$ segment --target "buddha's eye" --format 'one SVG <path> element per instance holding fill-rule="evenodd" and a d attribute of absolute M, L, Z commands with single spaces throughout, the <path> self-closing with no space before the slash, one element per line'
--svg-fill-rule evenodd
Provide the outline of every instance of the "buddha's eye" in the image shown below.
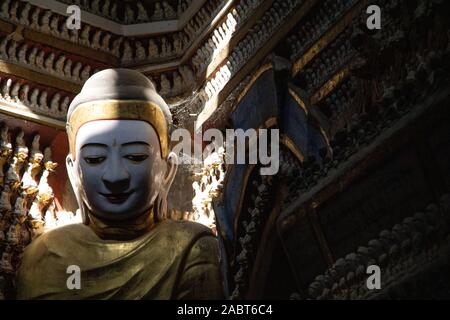
<path fill-rule="evenodd" d="M 91 156 L 89 157 L 84 157 L 84 161 L 85 159 L 86 163 L 91 164 L 93 165 L 102 163 L 106 158 L 107 157 L 101 156 Z"/>
<path fill-rule="evenodd" d="M 144 154 L 129 154 L 131 155 L 126 155 L 125 158 L 134 162 L 141 162 L 147 159 L 148 157 L 148 155 Z"/>

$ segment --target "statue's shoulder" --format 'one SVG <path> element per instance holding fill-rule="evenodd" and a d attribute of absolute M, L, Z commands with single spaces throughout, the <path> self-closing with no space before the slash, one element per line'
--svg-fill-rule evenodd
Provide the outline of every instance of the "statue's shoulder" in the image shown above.
<path fill-rule="evenodd" d="M 218 242 L 216 237 L 211 230 L 211 229 L 199 223 L 189 221 L 177 220 L 168 220 L 161 223 L 161 227 L 165 228 L 164 232 L 168 238 L 170 238 L 168 245 L 172 248 L 178 248 L 182 254 L 182 255 L 187 254 L 184 264 L 184 268 L 191 266 L 206 264 L 216 265 L 218 260 L 219 252 Z"/>
<path fill-rule="evenodd" d="M 85 238 L 89 237 L 91 233 L 88 227 L 82 224 L 70 224 L 46 232 L 35 239 L 27 247 L 24 253 L 23 263 L 27 263 L 28 260 L 35 260 L 28 262 L 33 263 L 36 261 L 41 261 L 42 258 L 47 255 L 51 255 L 56 253 L 60 254 L 68 249 L 68 244 L 75 238 Z"/>
<path fill-rule="evenodd" d="M 73 224 L 57 228 L 46 232 L 35 239 L 26 248 L 16 278 L 18 299 L 40 296 L 50 282 L 53 285 L 65 277 L 69 261 L 75 256 L 74 253 L 78 251 L 73 246 L 71 240 L 78 234 L 81 239 L 87 231 L 84 225 Z"/>
<path fill-rule="evenodd" d="M 186 244 L 194 242 L 199 239 L 205 237 L 214 237 L 214 236 L 211 230 L 205 226 L 199 223 L 189 221 L 179 220 L 172 220 L 168 219 L 161 222 L 159 227 L 166 235 L 170 239 L 179 244 L 182 242 L 186 243 Z"/>
<path fill-rule="evenodd" d="M 174 220 L 168 219 L 161 222 L 160 221 L 161 227 L 176 233 L 180 233 L 195 237 L 199 235 L 213 235 L 212 231 L 208 228 L 202 224 L 190 221 L 182 220 Z"/>

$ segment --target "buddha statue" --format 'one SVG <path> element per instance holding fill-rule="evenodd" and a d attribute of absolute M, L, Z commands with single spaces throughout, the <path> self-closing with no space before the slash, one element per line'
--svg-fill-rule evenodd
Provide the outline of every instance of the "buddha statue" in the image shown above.
<path fill-rule="evenodd" d="M 209 229 L 198 223 L 167 219 L 167 195 L 177 170 L 177 156 L 169 149 L 169 139 L 172 123 L 170 111 L 163 99 L 159 96 L 150 80 L 138 72 L 124 69 L 108 69 L 93 75 L 86 83 L 70 105 L 67 117 L 67 130 L 70 152 L 66 160 L 67 171 L 81 212 L 83 223 L 77 223 L 55 228 L 40 235 L 26 248 L 17 277 L 17 298 L 22 299 L 221 299 L 223 295 L 219 263 L 219 253 L 217 240 Z M 80 268 L 81 289 L 70 290 L 67 286 L 67 268 L 74 264 Z"/>

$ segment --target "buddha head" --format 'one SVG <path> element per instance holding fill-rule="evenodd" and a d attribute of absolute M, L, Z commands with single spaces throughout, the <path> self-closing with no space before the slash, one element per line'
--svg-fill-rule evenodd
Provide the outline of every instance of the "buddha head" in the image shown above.
<path fill-rule="evenodd" d="M 102 237 L 133 237 L 145 232 L 154 222 L 164 218 L 167 210 L 167 195 L 176 173 L 177 165 L 177 156 L 169 150 L 169 133 L 172 122 L 169 108 L 162 98 L 158 95 L 149 79 L 138 72 L 124 69 L 109 69 L 97 73 L 87 80 L 82 89 L 70 105 L 67 117 L 67 130 L 70 148 L 70 152 L 66 159 L 68 175 L 77 199 L 84 223 L 90 226 Z"/>

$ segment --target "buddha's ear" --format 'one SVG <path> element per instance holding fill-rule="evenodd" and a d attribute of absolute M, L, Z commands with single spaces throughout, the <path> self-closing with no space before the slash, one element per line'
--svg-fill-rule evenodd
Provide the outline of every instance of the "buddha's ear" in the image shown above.
<path fill-rule="evenodd" d="M 178 166 L 178 159 L 177 155 L 173 152 L 170 152 L 167 158 L 167 169 L 166 173 L 164 177 L 164 187 L 166 191 L 166 193 L 168 193 L 176 174 Z"/>
<path fill-rule="evenodd" d="M 156 221 L 160 221 L 166 218 L 168 209 L 167 198 L 171 185 L 175 177 L 178 166 L 178 159 L 177 155 L 173 152 L 168 155 L 166 164 L 167 166 L 167 170 L 164 176 L 163 185 L 155 201 L 154 211 Z"/>
<path fill-rule="evenodd" d="M 71 154 L 69 154 L 66 158 L 66 168 L 68 175 L 68 177 L 75 195 L 80 211 L 81 211 L 82 221 L 85 224 L 89 224 L 89 222 L 85 206 L 80 192 L 81 188 L 81 184 L 80 182 L 78 173 L 73 159 Z"/>

